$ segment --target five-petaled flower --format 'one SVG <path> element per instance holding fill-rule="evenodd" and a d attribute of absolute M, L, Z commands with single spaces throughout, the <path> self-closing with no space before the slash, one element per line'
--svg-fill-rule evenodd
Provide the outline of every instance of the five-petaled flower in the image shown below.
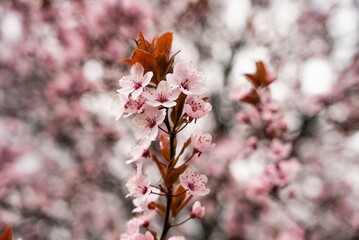
<path fill-rule="evenodd" d="M 173 74 L 167 74 L 166 77 L 167 80 L 172 86 L 179 87 L 184 94 L 191 95 L 189 94 L 199 95 L 205 92 L 204 84 L 206 79 L 204 74 L 200 72 L 198 72 L 196 67 L 192 63 L 188 62 L 178 62 L 174 67 Z"/>
<path fill-rule="evenodd" d="M 212 143 L 212 137 L 209 133 L 205 134 L 202 134 L 198 132 L 195 133 L 191 135 L 191 142 L 193 147 L 196 152 L 201 152 L 199 153 L 210 151 L 216 146 L 214 145 L 216 144 Z"/>
<path fill-rule="evenodd" d="M 158 132 L 158 126 L 164 121 L 166 113 L 165 109 L 163 109 L 159 110 L 158 108 L 146 105 L 143 110 L 143 112 L 136 115 L 132 120 L 132 121 L 134 125 L 137 129 L 135 136 L 137 139 L 146 139 L 146 138 L 152 141 L 156 139 Z"/>
<path fill-rule="evenodd" d="M 133 196 L 137 198 L 145 198 L 149 195 L 151 191 L 150 186 L 150 176 L 147 172 L 145 176 L 142 173 L 142 165 L 141 163 L 137 163 L 137 172 L 131 175 L 126 183 L 126 186 L 130 193 L 125 197 L 132 196 Z"/>
<path fill-rule="evenodd" d="M 130 75 L 125 76 L 119 80 L 119 81 L 121 88 L 117 91 L 119 92 L 126 95 L 127 97 L 131 92 L 131 96 L 135 99 L 137 99 L 139 95 L 143 92 L 145 86 L 149 84 L 153 75 L 153 72 L 148 72 L 144 74 L 144 70 L 143 66 L 139 63 L 135 63 L 132 67 L 131 70 Z"/>
<path fill-rule="evenodd" d="M 157 90 L 152 89 L 148 89 L 150 90 L 144 92 L 143 94 L 148 100 L 147 104 L 156 107 L 160 106 L 169 107 L 167 108 L 172 107 L 176 105 L 175 101 L 178 97 L 180 93 L 180 89 L 178 87 L 170 86 L 170 84 L 166 81 L 160 81 L 160 82 L 157 87 Z"/>
<path fill-rule="evenodd" d="M 208 179 L 205 175 L 199 174 L 195 172 L 189 168 L 188 167 L 184 173 L 180 175 L 180 182 L 183 188 L 187 190 L 191 195 L 196 196 L 202 196 L 207 195 L 210 191 L 210 190 L 206 185 Z"/>
<path fill-rule="evenodd" d="M 195 218 L 202 219 L 204 217 L 205 213 L 205 207 L 200 205 L 202 204 L 198 201 L 197 201 L 193 204 L 191 214 L 191 218 Z"/>
<path fill-rule="evenodd" d="M 209 111 L 211 111 L 212 107 L 210 103 L 206 102 L 202 99 L 198 98 L 198 97 L 193 95 L 188 97 L 185 104 L 184 105 L 184 110 L 186 114 L 190 117 L 194 119 L 197 119 L 202 118 L 207 116 Z"/>

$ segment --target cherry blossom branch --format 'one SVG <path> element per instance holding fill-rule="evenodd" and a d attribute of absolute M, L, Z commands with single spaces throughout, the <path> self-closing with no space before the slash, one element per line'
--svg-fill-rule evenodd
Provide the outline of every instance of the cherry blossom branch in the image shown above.
<path fill-rule="evenodd" d="M 205 82 L 206 78 L 191 62 L 181 62 L 174 65 L 174 56 L 169 57 L 172 39 L 172 33 L 166 33 L 151 43 L 145 40 L 140 32 L 139 38 L 136 42 L 137 48 L 131 59 L 123 60 L 131 66 L 130 74 L 121 78 L 119 82 L 121 88 L 117 90 L 117 110 L 115 114 L 118 118 L 125 114 L 135 114 L 132 122 L 137 129 L 135 135 L 137 142 L 131 153 L 132 157 L 127 163 L 138 161 L 136 172 L 132 174 L 126 183 L 129 194 L 125 197 L 132 196 L 136 199 L 132 200 L 137 209 L 133 210 L 143 214 L 130 220 L 127 224 L 127 231 L 121 235 L 121 239 L 130 239 L 140 237 L 157 236 L 157 233 L 147 231 L 144 235 L 137 230 L 144 224 L 148 225 L 155 214 L 155 209 L 164 214 L 163 229 L 159 239 L 163 240 L 167 238 L 168 232 L 177 215 L 189 202 L 193 196 L 203 196 L 209 193 L 209 189 L 206 185 L 208 181 L 207 177 L 188 168 L 188 163 L 196 153 L 200 154 L 213 149 L 212 138 L 210 134 L 195 133 L 184 143 L 180 153 L 176 158 L 177 133 L 182 130 L 191 122 L 207 116 L 212 107 L 206 98 L 199 97 L 205 92 Z M 142 161 L 144 156 L 149 157 L 156 165 L 162 178 L 161 187 L 152 187 L 150 173 L 142 173 Z M 205 208 L 197 201 L 193 206 L 191 218 L 203 218 Z M 193 149 L 192 154 L 183 165 L 175 167 L 181 156 L 190 145 Z M 149 154 L 148 150 L 152 142 L 159 143 L 161 152 L 161 157 L 155 153 Z M 166 197 L 166 204 L 156 202 L 159 195 Z M 157 64 L 152 64 L 153 62 L 161 61 Z M 163 60 L 157 56 L 164 56 Z M 143 51 L 148 51 L 144 56 Z M 137 231 L 132 231 L 135 226 Z M 183 195 L 188 192 L 188 196 Z"/>
<path fill-rule="evenodd" d="M 172 186 L 167 186 L 167 197 L 166 210 L 164 224 L 164 225 L 160 240 L 165 239 L 167 233 L 171 226 L 169 220 L 170 216 L 170 212 L 172 201 Z M 167 127 L 167 128 L 170 132 L 169 131 L 170 143 L 170 160 L 171 162 L 174 160 L 175 154 L 175 144 L 176 132 L 171 130 L 170 123 L 169 124 L 168 114 L 167 115 L 166 113 L 165 123 Z M 175 129 L 176 125 L 172 128 Z M 167 109 L 167 114 L 168 112 L 168 110 Z"/>

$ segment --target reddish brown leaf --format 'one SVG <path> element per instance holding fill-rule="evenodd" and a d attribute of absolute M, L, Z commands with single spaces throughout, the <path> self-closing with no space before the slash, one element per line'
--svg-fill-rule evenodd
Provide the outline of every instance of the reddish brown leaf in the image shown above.
<path fill-rule="evenodd" d="M 253 89 L 248 94 L 241 99 L 244 102 L 251 104 L 256 105 L 260 103 L 260 97 L 257 92 L 257 90 Z"/>
<path fill-rule="evenodd" d="M 171 115 L 171 120 L 174 125 L 177 126 L 178 123 L 183 111 L 183 109 L 187 95 L 181 92 L 181 93 L 176 101 L 177 104 L 176 105 L 172 110 Z"/>
<path fill-rule="evenodd" d="M 260 81 L 260 86 L 265 86 L 266 84 L 266 74 L 267 74 L 265 66 L 263 62 L 261 61 L 257 61 L 256 63 L 257 73 L 256 73 L 259 83 Z"/>
<path fill-rule="evenodd" d="M 166 32 L 168 33 L 165 33 L 159 37 L 157 43 L 158 41 L 157 51 L 159 54 L 164 53 L 166 57 L 166 59 L 169 59 L 171 48 L 172 47 L 173 35 L 171 32 Z"/>
<path fill-rule="evenodd" d="M 12 233 L 13 235 L 12 231 L 12 227 L 7 227 L 4 233 L 0 236 L 0 240 L 12 240 Z"/>
<path fill-rule="evenodd" d="M 167 176 L 166 181 L 167 186 L 173 186 L 178 180 L 180 175 L 186 170 L 188 166 L 187 164 L 184 164 L 180 166 L 181 167 L 170 169 L 172 170 L 167 170 L 168 172 Z"/>
<path fill-rule="evenodd" d="M 144 37 L 142 33 L 140 33 L 136 41 L 136 45 L 137 47 L 130 58 L 121 60 L 125 63 L 132 65 L 138 62 L 144 67 L 145 72 L 152 71 L 154 75 L 151 82 L 157 85 L 159 82 L 165 78 L 166 74 L 173 70 L 174 55 L 170 59 L 170 53 L 172 45 L 173 35 L 171 32 L 168 32 L 155 39 L 150 43 Z"/>
<path fill-rule="evenodd" d="M 173 214 L 176 215 L 188 204 L 191 199 L 192 199 L 193 195 L 190 195 L 188 198 L 181 202 L 181 204 L 176 208 L 176 212 Z"/>
<path fill-rule="evenodd" d="M 156 209 L 155 208 L 160 211 L 160 212 L 165 213 L 166 209 L 166 207 L 160 204 L 153 202 L 152 201 L 149 205 L 149 209 L 150 208 Z"/>
<path fill-rule="evenodd" d="M 137 40 L 134 41 L 136 41 L 137 49 L 140 49 L 146 52 L 150 53 L 151 49 L 151 44 L 146 40 L 145 39 L 142 33 L 143 32 L 140 32 Z"/>
<path fill-rule="evenodd" d="M 190 136 L 184 144 L 178 156 L 177 157 L 177 162 L 178 160 L 182 154 L 183 154 L 186 148 L 190 145 L 191 141 L 191 137 Z"/>
<path fill-rule="evenodd" d="M 248 79 L 251 81 L 255 88 L 257 88 L 261 86 L 261 84 L 260 80 L 257 76 L 256 74 L 245 74 L 245 75 L 247 78 Z"/>
<path fill-rule="evenodd" d="M 274 80 L 275 78 L 267 72 L 266 68 L 263 62 L 261 61 L 257 61 L 256 64 L 256 73 L 254 74 L 245 74 L 245 75 L 251 82 L 254 86 L 256 88 L 266 87 L 271 84 Z"/>
<path fill-rule="evenodd" d="M 163 158 L 168 162 L 170 161 L 170 146 L 169 137 L 167 135 L 161 134 L 163 135 L 160 135 L 159 139 L 160 143 L 160 147 Z"/>
<path fill-rule="evenodd" d="M 156 163 L 157 166 L 160 171 L 161 175 L 163 179 L 166 179 L 167 175 L 167 171 L 165 165 L 159 160 L 155 154 L 152 154 L 151 156 L 152 160 Z"/>
<path fill-rule="evenodd" d="M 173 215 L 173 217 L 177 217 L 176 216 L 179 212 L 178 210 L 179 208 L 182 204 L 186 197 L 185 189 L 180 185 L 178 185 L 173 192 L 173 199 L 171 207 L 171 211 Z"/>

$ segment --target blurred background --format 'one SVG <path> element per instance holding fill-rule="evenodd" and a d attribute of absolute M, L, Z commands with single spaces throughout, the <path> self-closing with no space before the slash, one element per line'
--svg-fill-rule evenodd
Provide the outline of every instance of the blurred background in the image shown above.
<path fill-rule="evenodd" d="M 119 60 L 129 57 L 135 46 L 133 41 L 141 30 L 148 40 L 167 31 L 174 32 L 173 53 L 181 50 L 175 60 L 193 61 L 207 77 L 207 92 L 213 107 L 213 113 L 194 127 L 213 134 L 218 144 L 214 152 L 195 161 L 196 166 L 209 176 L 210 196 L 201 199 L 207 211 L 204 221 L 194 221 L 172 231 L 175 235 L 185 234 L 190 239 L 271 239 L 282 240 L 317 239 L 350 240 L 359 239 L 359 0 L 185 0 L 181 1 L 145 0 L 1 0 L 0 5 L 0 231 L 10 224 L 14 227 L 15 237 L 21 237 L 25 240 L 118 239 L 132 215 L 132 201 L 125 198 L 127 191 L 124 184 L 132 166 L 124 164 L 135 141 L 130 119 L 116 121 L 111 114 L 111 107 L 119 79 L 130 70 Z M 295 172 L 285 184 L 279 184 L 260 196 L 253 196 L 253 187 L 257 192 L 260 184 L 256 181 L 270 160 L 269 153 L 277 146 L 240 121 L 238 115 L 248 107 L 230 96 L 247 83 L 243 74 L 256 72 L 255 63 L 261 59 L 277 78 L 269 89 L 287 125 L 281 141 L 286 144 L 285 158 L 294 159 L 298 164 Z"/>

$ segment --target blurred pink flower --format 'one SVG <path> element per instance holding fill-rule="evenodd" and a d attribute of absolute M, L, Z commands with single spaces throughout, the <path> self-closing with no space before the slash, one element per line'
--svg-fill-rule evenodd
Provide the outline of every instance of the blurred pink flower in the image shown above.
<path fill-rule="evenodd" d="M 198 201 L 196 201 L 193 205 L 192 207 L 191 218 L 195 218 L 202 219 L 204 217 L 205 213 L 205 207 L 200 205 L 202 204 Z"/>
<path fill-rule="evenodd" d="M 280 140 L 276 138 L 274 139 L 273 139 L 270 146 L 266 148 L 268 155 L 269 159 L 274 160 L 272 161 L 284 159 L 288 157 L 292 148 L 292 147 L 291 143 L 284 143 Z"/>
<path fill-rule="evenodd" d="M 295 159 L 290 159 L 288 160 L 282 160 L 279 162 L 274 163 L 267 165 L 265 171 L 266 175 L 270 178 L 273 183 L 277 185 L 285 185 L 289 183 L 296 175 L 299 170 L 300 165 L 299 164 Z"/>
<path fill-rule="evenodd" d="M 248 196 L 252 198 L 257 198 L 261 196 L 265 196 L 270 190 L 272 188 L 272 184 L 270 180 L 266 177 L 264 176 L 260 176 L 251 180 L 247 187 L 246 192 L 247 196 Z"/>

